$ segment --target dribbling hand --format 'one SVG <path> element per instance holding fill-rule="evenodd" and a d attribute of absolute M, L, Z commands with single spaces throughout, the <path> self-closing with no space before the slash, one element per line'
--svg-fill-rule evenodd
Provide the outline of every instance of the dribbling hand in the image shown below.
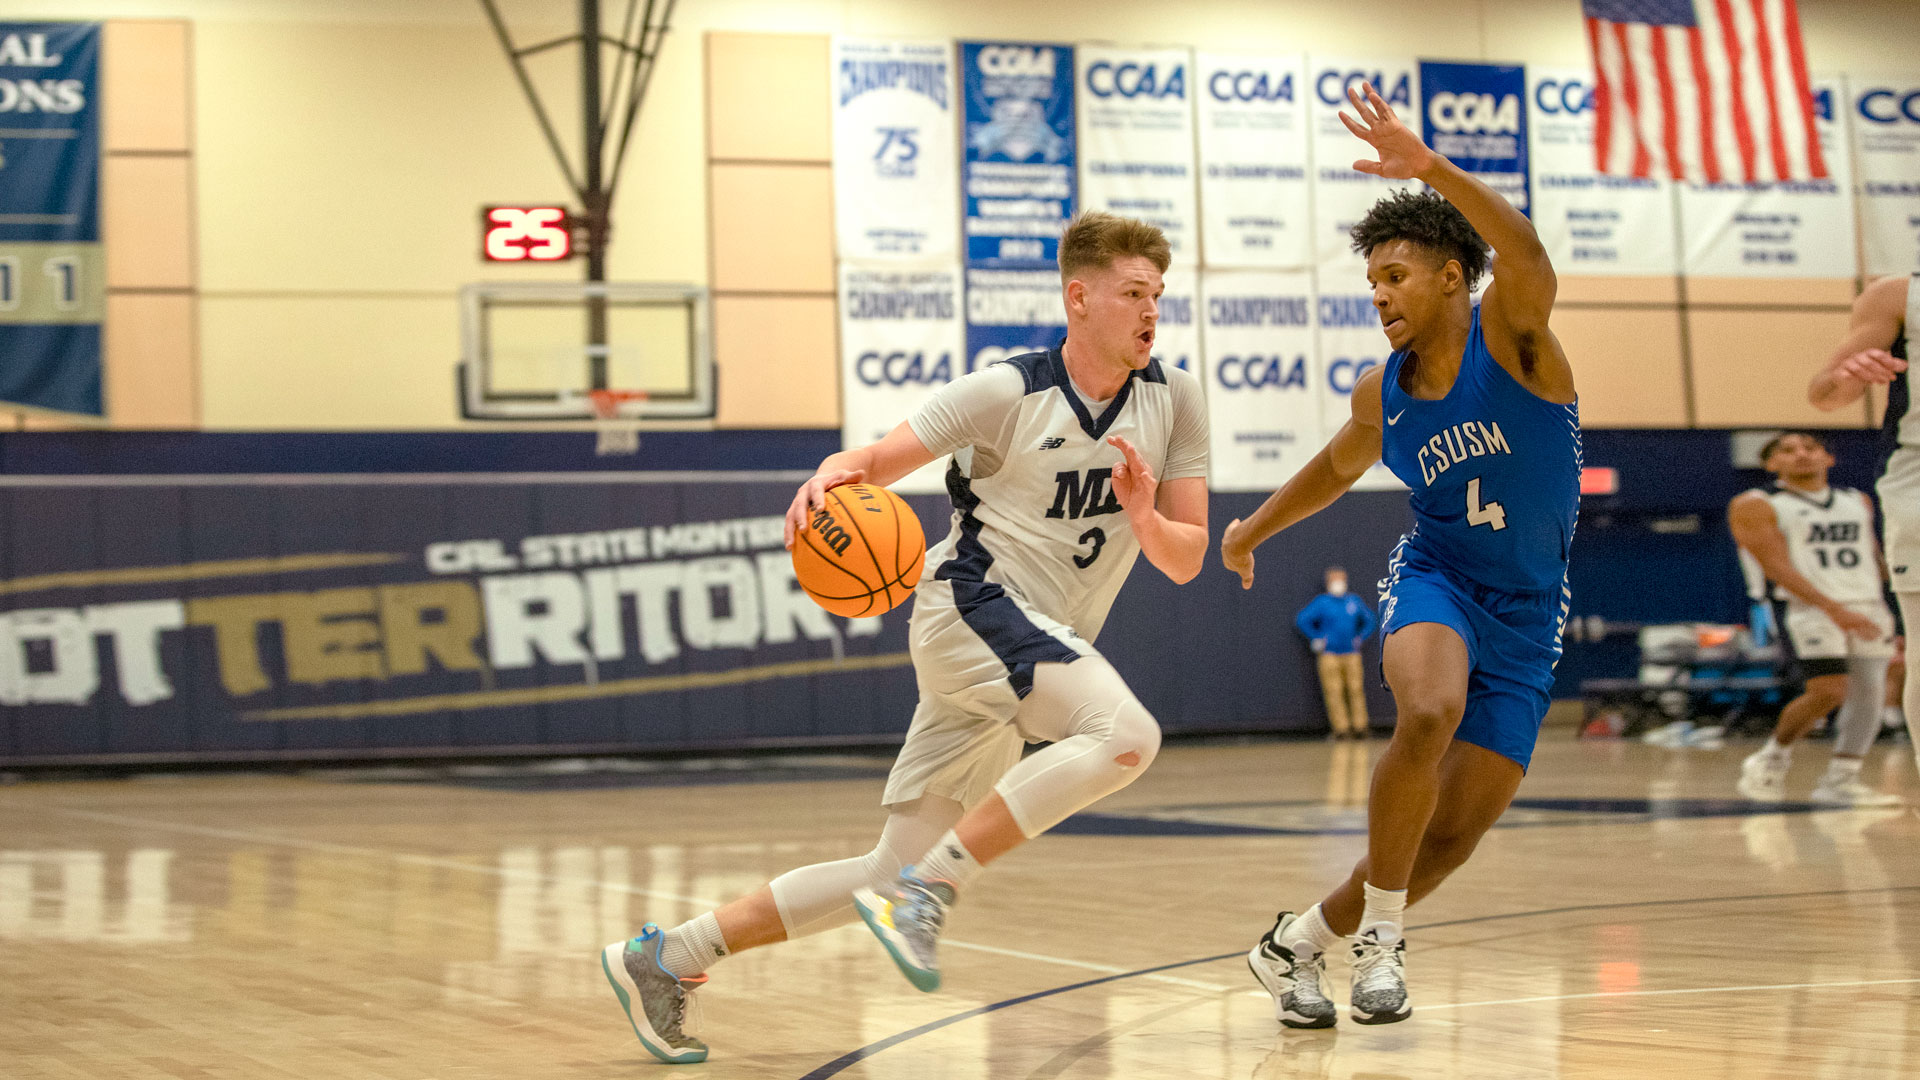
<path fill-rule="evenodd" d="M 836 470 L 818 474 L 801 485 L 786 515 L 784 534 L 784 546 L 791 551 L 799 533 L 805 530 L 812 512 L 822 505 L 825 492 L 836 487 L 864 482 L 865 470 Z"/>
<path fill-rule="evenodd" d="M 1357 122 L 1343 111 L 1339 113 L 1340 119 L 1351 132 L 1372 146 L 1379 156 L 1378 161 L 1356 160 L 1353 164 L 1354 170 L 1389 179 L 1401 180 L 1417 178 L 1434 163 L 1436 156 L 1417 134 L 1406 126 L 1369 83 L 1363 82 L 1358 88 L 1348 88 L 1348 98 L 1361 119 Z"/>
<path fill-rule="evenodd" d="M 1223 565 L 1240 576 L 1243 589 L 1250 589 L 1254 579 L 1254 559 L 1251 547 L 1245 544 L 1246 525 L 1242 520 L 1236 518 L 1226 527 L 1221 544 L 1221 554 Z"/>

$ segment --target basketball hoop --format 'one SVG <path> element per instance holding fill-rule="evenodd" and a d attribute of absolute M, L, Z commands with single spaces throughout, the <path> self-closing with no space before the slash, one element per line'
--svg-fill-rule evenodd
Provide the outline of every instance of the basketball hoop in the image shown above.
<path fill-rule="evenodd" d="M 620 411 L 625 402 L 647 400 L 648 392 L 639 390 L 594 389 L 587 392 L 594 412 L 597 436 L 595 450 L 597 456 L 637 455 L 640 443 L 640 432 L 637 422 L 625 419 Z"/>

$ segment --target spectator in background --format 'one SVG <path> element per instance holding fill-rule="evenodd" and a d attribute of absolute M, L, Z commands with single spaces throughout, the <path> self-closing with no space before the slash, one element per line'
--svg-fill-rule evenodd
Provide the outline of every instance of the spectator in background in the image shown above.
<path fill-rule="evenodd" d="M 1318 659 L 1319 678 L 1333 738 L 1364 737 L 1368 734 L 1369 720 L 1364 693 L 1361 648 L 1377 624 L 1374 614 L 1364 601 L 1349 593 L 1345 568 L 1334 566 L 1325 571 L 1326 591 L 1303 608 L 1296 618 L 1296 627 L 1309 639 Z"/>

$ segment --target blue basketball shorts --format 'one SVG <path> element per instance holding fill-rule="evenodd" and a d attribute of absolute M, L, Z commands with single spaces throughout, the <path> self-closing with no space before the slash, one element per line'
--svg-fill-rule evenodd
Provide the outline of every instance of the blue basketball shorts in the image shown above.
<path fill-rule="evenodd" d="M 1437 623 L 1453 629 L 1466 644 L 1470 666 L 1465 711 L 1454 738 L 1505 756 L 1527 769 L 1549 704 L 1570 592 L 1563 587 L 1559 592 L 1515 593 L 1467 582 L 1435 568 L 1403 565 L 1382 591 L 1382 632 L 1389 635 L 1413 623 Z"/>

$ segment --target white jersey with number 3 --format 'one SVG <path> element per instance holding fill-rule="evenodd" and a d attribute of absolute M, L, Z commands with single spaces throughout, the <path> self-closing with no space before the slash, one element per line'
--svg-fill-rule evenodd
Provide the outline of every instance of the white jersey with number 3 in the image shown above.
<path fill-rule="evenodd" d="M 951 533 L 928 553 L 925 577 L 955 585 L 954 600 L 984 637 L 997 643 L 1026 632 L 1022 627 L 1003 627 L 989 600 L 1002 592 L 1090 641 L 1097 635 L 1141 548 L 1111 486 L 1112 469 L 1124 459 L 1107 437 L 1122 436 L 1135 447 L 1160 482 L 1206 475 L 1208 434 L 1200 386 L 1192 374 L 1154 362 L 1133 373 L 1109 402 L 1089 402 L 1068 377 L 1060 349 L 1015 357 L 958 379 L 940 391 L 908 421 L 919 440 L 936 455 L 953 454 L 947 481 L 954 508 Z"/>
<path fill-rule="evenodd" d="M 1761 496 L 1772 506 L 1780 530 L 1785 537 L 1791 564 L 1818 592 L 1840 603 L 1878 602 L 1882 597 L 1881 575 L 1873 542 L 1874 510 L 1866 494 L 1851 488 L 1831 488 L 1812 494 L 1778 484 L 1763 489 L 1752 489 L 1745 494 Z M 1751 598 L 1799 603 L 1787 591 L 1766 581 L 1758 562 L 1742 548 L 1740 555 Z"/>

